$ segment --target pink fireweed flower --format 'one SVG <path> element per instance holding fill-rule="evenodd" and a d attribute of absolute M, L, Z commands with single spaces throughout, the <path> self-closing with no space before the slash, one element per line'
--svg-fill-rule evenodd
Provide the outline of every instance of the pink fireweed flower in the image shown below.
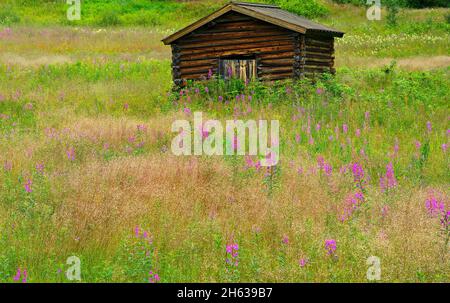
<path fill-rule="evenodd" d="M 289 245 L 289 237 L 286 235 L 284 235 L 282 239 L 282 243 L 287 245 L 288 243 Z"/>
<path fill-rule="evenodd" d="M 444 212 L 445 208 L 445 205 L 443 201 L 438 198 L 435 194 L 431 194 L 426 200 L 425 202 L 425 206 L 431 216 L 435 216 L 439 214 L 440 213 Z"/>
<path fill-rule="evenodd" d="M 430 121 L 427 121 L 426 125 L 428 132 L 431 132 L 432 130 L 432 125 Z"/>
<path fill-rule="evenodd" d="M 301 138 L 300 134 L 296 134 L 295 137 L 295 141 L 298 143 L 300 143 Z"/>
<path fill-rule="evenodd" d="M 147 126 L 142 124 L 138 124 L 140 125 L 137 125 L 137 130 L 140 132 L 146 132 L 147 130 Z"/>
<path fill-rule="evenodd" d="M 40 163 L 36 164 L 36 170 L 39 174 L 43 174 L 44 172 L 44 165 L 43 163 Z"/>
<path fill-rule="evenodd" d="M 318 88 L 316 91 L 317 94 L 320 95 L 325 91 L 321 88 Z"/>
<path fill-rule="evenodd" d="M 326 176 L 331 176 L 332 172 L 332 167 L 329 163 L 325 163 L 323 169 L 324 173 L 325 171 Z"/>
<path fill-rule="evenodd" d="M 123 108 L 125 111 L 129 109 L 129 104 L 128 103 L 124 103 Z"/>
<path fill-rule="evenodd" d="M 384 205 L 381 209 L 381 213 L 382 217 L 386 217 L 389 211 L 389 207 L 388 205 Z"/>
<path fill-rule="evenodd" d="M 301 258 L 299 261 L 299 266 L 303 268 L 304 267 L 306 266 L 309 261 L 307 261 L 309 260 L 305 258 Z"/>
<path fill-rule="evenodd" d="M 329 239 L 325 240 L 325 248 L 327 252 L 328 255 L 334 255 L 337 248 L 337 245 L 336 240 L 332 239 Z"/>
<path fill-rule="evenodd" d="M 380 178 L 380 187 L 382 192 L 384 192 L 397 186 L 397 181 L 395 177 L 392 161 L 386 167 L 386 174 Z"/>
<path fill-rule="evenodd" d="M 355 194 L 351 194 L 346 198 L 343 212 L 340 218 L 340 222 L 344 222 L 349 219 L 358 208 L 362 205 L 364 201 L 364 197 L 362 192 L 356 192 Z"/>
<path fill-rule="evenodd" d="M 67 156 L 70 161 L 74 161 L 75 159 L 75 152 L 74 148 L 70 147 L 72 148 L 69 148 L 66 152 Z"/>
<path fill-rule="evenodd" d="M 421 142 L 417 140 L 415 142 L 415 146 L 418 151 L 421 147 Z"/>
<path fill-rule="evenodd" d="M 348 125 L 347 124 L 343 124 L 342 129 L 343 127 L 343 133 L 347 133 L 348 131 Z"/>
<path fill-rule="evenodd" d="M 450 226 L 450 210 L 448 211 L 443 213 L 442 218 L 440 219 L 442 227 L 448 229 Z"/>
<path fill-rule="evenodd" d="M 225 260 L 228 265 L 234 266 L 238 266 L 239 261 L 238 258 L 239 258 L 238 253 L 239 247 L 237 243 L 231 243 L 233 244 L 228 244 L 226 247 L 226 252 L 227 256 L 226 260 Z"/>
<path fill-rule="evenodd" d="M 13 277 L 13 281 L 20 281 L 21 277 L 22 278 L 21 282 L 24 283 L 26 283 L 27 282 L 28 274 L 26 269 L 23 270 L 23 271 L 19 268 L 18 268 L 16 273 Z"/>
<path fill-rule="evenodd" d="M 351 170 L 353 175 L 354 181 L 355 182 L 359 184 L 360 187 L 364 178 L 364 171 L 361 165 L 360 164 L 356 162 L 351 165 Z"/>
<path fill-rule="evenodd" d="M 209 88 L 207 87 L 204 88 L 205 93 L 209 93 Z"/>
<path fill-rule="evenodd" d="M 317 123 L 316 127 L 316 131 L 322 130 L 321 129 L 321 124 L 319 123 Z"/>
<path fill-rule="evenodd" d="M 160 278 L 158 274 L 153 272 L 154 271 L 149 271 L 149 283 L 158 283 L 160 280 Z"/>
<path fill-rule="evenodd" d="M 136 237 L 139 237 L 140 235 L 140 230 L 139 226 L 136 226 L 134 229 L 134 233 Z"/>
<path fill-rule="evenodd" d="M 183 110 L 183 111 L 186 115 L 190 115 L 191 114 L 191 110 L 187 107 L 186 106 Z"/>
<path fill-rule="evenodd" d="M 356 137 L 360 137 L 361 135 L 361 130 L 360 129 L 356 129 L 355 133 Z"/>
<path fill-rule="evenodd" d="M 24 187 L 26 192 L 28 193 L 32 193 L 32 180 L 30 179 L 28 179 L 25 184 Z"/>
<path fill-rule="evenodd" d="M 448 144 L 444 143 L 445 144 L 442 144 L 441 148 L 442 146 L 442 150 L 445 154 L 446 153 L 448 148 Z"/>

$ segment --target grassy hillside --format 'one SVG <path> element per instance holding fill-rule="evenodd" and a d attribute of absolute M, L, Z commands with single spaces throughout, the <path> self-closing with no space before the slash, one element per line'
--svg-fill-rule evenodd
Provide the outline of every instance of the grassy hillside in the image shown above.
<path fill-rule="evenodd" d="M 449 187 L 450 93 L 449 25 L 445 22 L 446 9 L 404 9 L 399 13 L 397 25 L 366 21 L 364 7 L 319 0 L 327 12 L 315 19 L 348 32 L 336 45 L 337 74 L 310 81 L 265 83 L 224 82 L 219 80 L 192 84 L 181 92 L 171 92 L 170 51 L 159 39 L 223 4 L 216 1 L 85 1 L 82 21 L 69 25 L 62 1 L 2 1 L 0 20 L 11 20 L 0 28 L 0 282 L 69 282 L 65 275 L 67 258 L 74 255 L 81 259 L 81 282 L 154 282 L 156 272 L 161 282 L 312 282 L 367 282 L 367 257 L 374 256 L 381 258 L 381 282 L 446 282 L 450 281 L 449 227 L 447 213 L 450 209 Z M 192 119 L 193 111 L 202 111 L 205 119 L 279 119 L 281 163 L 270 170 L 259 167 L 257 157 L 174 156 L 170 149 L 172 137 L 171 124 L 176 119 Z M 104 17 L 112 7 L 116 17 Z"/>

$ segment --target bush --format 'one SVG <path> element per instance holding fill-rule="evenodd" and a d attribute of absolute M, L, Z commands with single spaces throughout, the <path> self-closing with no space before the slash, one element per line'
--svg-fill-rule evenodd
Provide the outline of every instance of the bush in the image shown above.
<path fill-rule="evenodd" d="M 0 25 L 11 25 L 11 24 L 20 22 L 20 18 L 12 9 L 8 8 L 1 8 L 0 11 Z"/>
<path fill-rule="evenodd" d="M 101 26 L 116 26 L 121 24 L 121 22 L 119 18 L 118 13 L 112 10 L 105 10 L 107 11 L 103 12 L 98 21 L 97 24 Z"/>
<path fill-rule="evenodd" d="M 329 11 L 325 6 L 319 3 L 314 0 L 305 0 L 301 1 L 291 0 L 272 0 L 271 2 L 278 5 L 282 8 L 293 13 L 306 17 L 312 18 L 326 15 Z"/>

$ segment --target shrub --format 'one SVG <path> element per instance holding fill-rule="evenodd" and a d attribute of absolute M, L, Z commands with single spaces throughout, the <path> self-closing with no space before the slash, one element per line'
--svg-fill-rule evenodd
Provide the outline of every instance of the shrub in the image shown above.
<path fill-rule="evenodd" d="M 121 22 L 119 18 L 118 13 L 112 10 L 105 10 L 107 11 L 103 12 L 98 21 L 97 24 L 101 26 L 116 26 L 121 24 Z"/>
<path fill-rule="evenodd" d="M 1 8 L 0 11 L 0 25 L 9 25 L 11 24 L 20 22 L 20 18 L 12 9 L 8 8 Z"/>

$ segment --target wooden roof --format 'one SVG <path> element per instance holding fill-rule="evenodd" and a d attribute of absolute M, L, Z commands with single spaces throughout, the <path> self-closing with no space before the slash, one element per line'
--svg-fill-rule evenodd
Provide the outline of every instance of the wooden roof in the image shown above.
<path fill-rule="evenodd" d="M 305 18 L 281 9 L 279 6 L 263 4 L 239 2 L 231 2 L 215 12 L 199 20 L 162 40 L 166 45 L 171 43 L 212 21 L 228 12 L 232 11 L 255 18 L 290 30 L 304 34 L 315 32 L 322 33 L 326 35 L 337 37 L 342 37 L 345 33 L 309 20 Z"/>

